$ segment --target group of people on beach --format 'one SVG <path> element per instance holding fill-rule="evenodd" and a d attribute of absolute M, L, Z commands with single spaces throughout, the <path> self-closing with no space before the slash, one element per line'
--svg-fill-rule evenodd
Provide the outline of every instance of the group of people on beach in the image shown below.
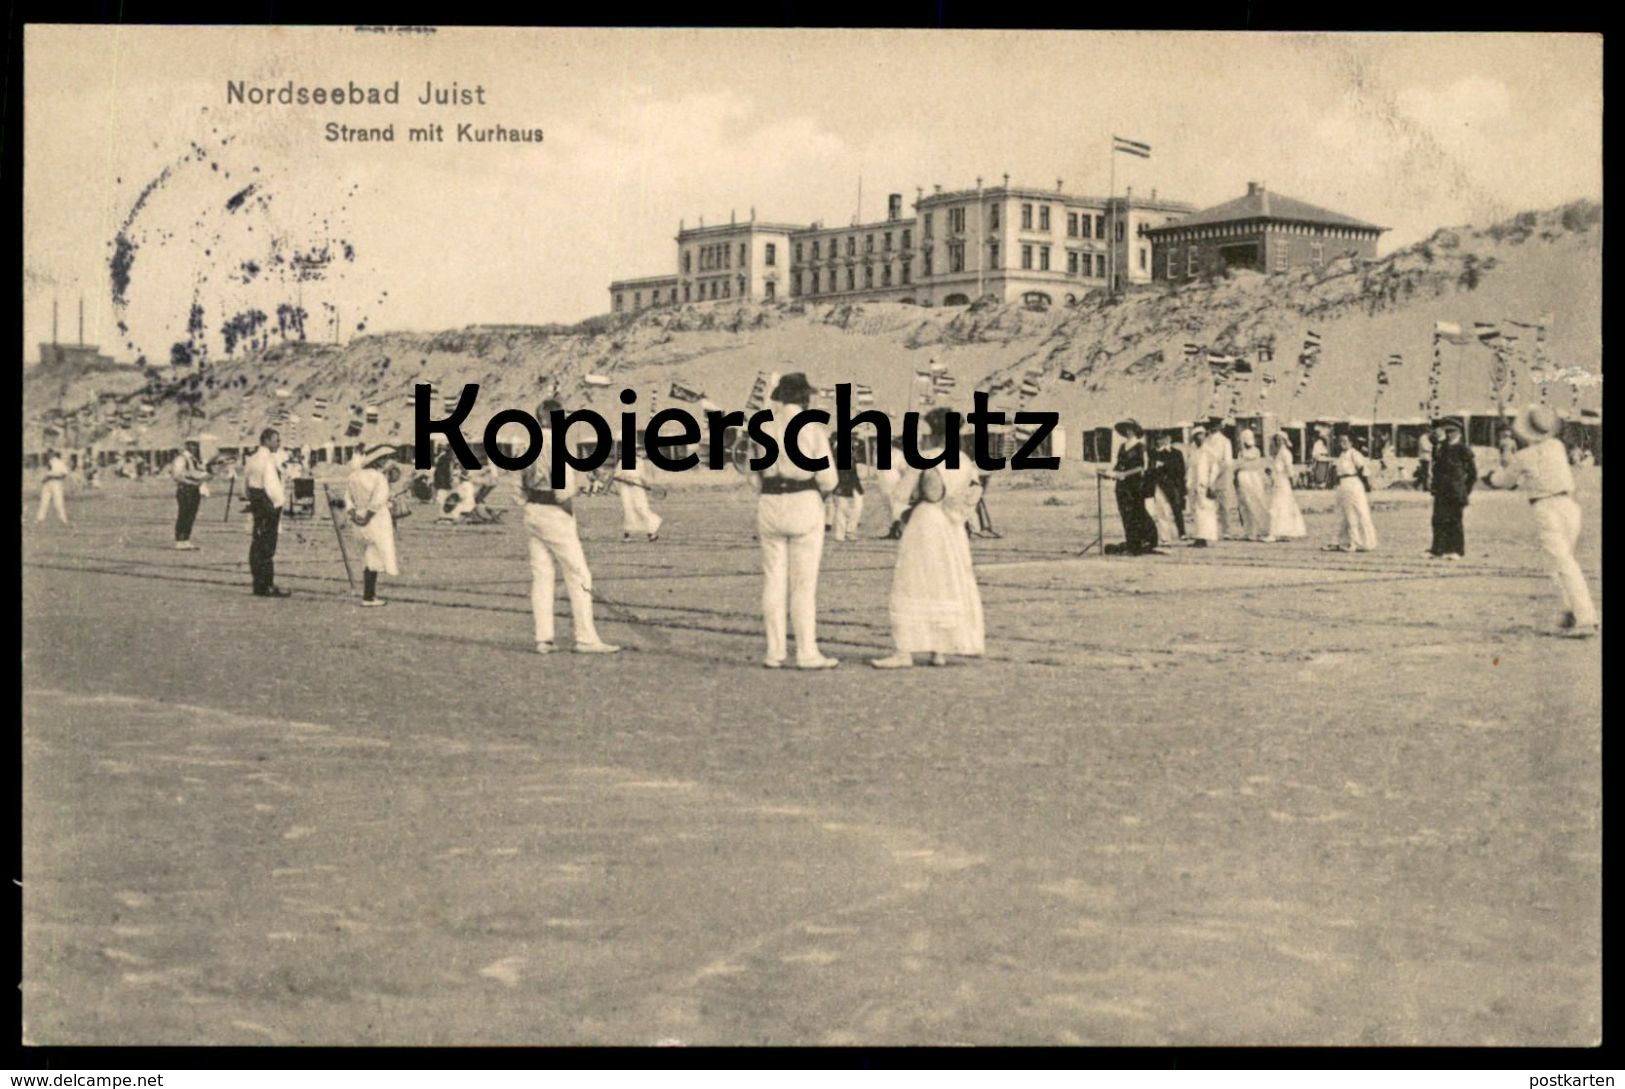
<path fill-rule="evenodd" d="M 1294 452 L 1286 435 L 1271 435 L 1267 457 L 1246 427 L 1233 440 L 1220 419 L 1194 427 L 1190 462 L 1165 434 L 1151 437 L 1131 418 L 1116 426 L 1121 442 L 1110 471 L 1126 541 L 1105 551 L 1131 555 L 1162 554 L 1162 543 L 1184 538 L 1203 549 L 1223 539 L 1279 541 L 1307 536 L 1293 491 Z M 954 441 L 966 444 L 958 466 L 910 467 L 899 454 L 877 478 L 898 546 L 888 606 L 894 653 L 871 660 L 878 669 L 908 668 L 922 655 L 932 665 L 985 652 L 985 622 L 969 544 L 973 517 L 990 530 L 982 498 L 986 483 L 965 437 L 950 433 L 951 411 L 938 406 L 921 419 L 921 454 L 928 462 Z M 763 576 L 762 603 L 767 668 L 829 669 L 839 662 L 821 652 L 817 638 L 817 582 L 827 530 L 838 540 L 855 539 L 865 491 L 855 466 L 838 469 L 826 425 L 808 420 L 801 426 L 797 444 L 808 459 L 827 458 L 824 468 L 810 471 L 783 457 L 747 475 L 758 497 L 756 527 Z M 1598 617 L 1573 551 L 1582 523 L 1559 418 L 1542 405 L 1519 412 L 1497 469 L 1480 478 L 1458 420 L 1436 420 L 1430 446 L 1434 517 L 1429 557 L 1455 560 L 1466 554 L 1461 513 L 1475 484 L 1520 489 L 1533 507 L 1541 546 L 1565 602 L 1561 631 L 1585 637 L 1598 631 Z M 535 646 L 540 654 L 555 651 L 554 582 L 562 578 L 570 605 L 577 653 L 615 653 L 596 631 L 592 575 L 579 536 L 573 502 L 588 480 L 570 467 L 558 487 L 547 476 L 547 421 L 564 406 L 551 398 L 538 407 L 543 449 L 519 478 L 530 563 Z M 402 511 L 393 487 L 403 476 L 396 445 L 378 444 L 355 454 L 341 502 L 363 555 L 363 606 L 379 607 L 378 579 L 399 574 L 394 523 Z M 253 519 L 249 564 L 256 597 L 289 597 L 274 579 L 278 526 L 287 501 L 287 462 L 277 430 L 268 427 L 243 468 L 244 495 Z M 1338 540 L 1324 547 L 1351 552 L 1370 551 L 1378 545 L 1369 505 L 1368 460 L 1346 430 L 1335 435 Z M 169 468 L 177 486 L 176 549 L 188 550 L 199 499 L 215 466 L 203 464 L 199 445 L 190 441 Z M 648 504 L 653 488 L 646 464 L 614 472 L 623 503 L 623 539 L 658 540 L 662 520 Z M 769 397 L 779 408 L 764 430 L 780 447 L 791 418 L 808 409 L 816 389 L 799 372 L 783 375 Z M 53 510 L 66 522 L 61 490 L 67 464 L 52 450 L 46 459 L 37 520 Z M 455 479 L 447 456 L 435 466 L 434 499 L 449 513 L 459 492 L 481 482 Z M 477 504 L 497 481 L 474 492 Z"/>

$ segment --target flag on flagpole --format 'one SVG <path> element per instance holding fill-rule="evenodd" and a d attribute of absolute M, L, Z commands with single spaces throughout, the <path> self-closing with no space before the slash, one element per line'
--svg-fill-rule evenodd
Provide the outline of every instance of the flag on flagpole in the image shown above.
<path fill-rule="evenodd" d="M 1501 336 L 1500 328 L 1493 323 L 1473 322 L 1474 335 L 1480 342 L 1487 343 L 1497 339 Z"/>
<path fill-rule="evenodd" d="M 1399 367 L 1403 365 L 1402 353 L 1394 352 L 1388 357 L 1387 366 L 1392 367 Z"/>
<path fill-rule="evenodd" d="M 672 400 L 688 403 L 698 403 L 704 399 L 704 393 L 685 386 L 679 382 L 673 381 L 670 386 L 669 395 Z"/>
<path fill-rule="evenodd" d="M 1060 368 L 1059 375 L 1060 380 L 1068 382 L 1075 382 L 1077 376 L 1075 372 L 1065 368 Z"/>
<path fill-rule="evenodd" d="M 1112 152 L 1120 152 L 1144 159 L 1149 159 L 1151 155 L 1151 146 L 1143 142 L 1125 138 L 1112 134 Z"/>

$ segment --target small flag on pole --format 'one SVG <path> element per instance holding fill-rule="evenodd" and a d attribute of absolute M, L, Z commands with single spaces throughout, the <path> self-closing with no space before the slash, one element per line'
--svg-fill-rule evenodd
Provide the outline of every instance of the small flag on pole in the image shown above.
<path fill-rule="evenodd" d="M 1479 341 L 1487 343 L 1497 339 L 1501 336 L 1500 328 L 1493 323 L 1473 322 L 1474 335 Z"/>
<path fill-rule="evenodd" d="M 1390 354 L 1387 363 L 1388 367 L 1399 367 L 1403 365 L 1402 353 L 1395 352 Z"/>
<path fill-rule="evenodd" d="M 689 403 L 697 403 L 704 399 L 703 392 L 694 390 L 685 386 L 678 382 L 674 381 L 670 385 L 669 397 L 674 400 Z"/>
<path fill-rule="evenodd" d="M 1060 368 L 1059 375 L 1060 380 L 1070 382 L 1075 382 L 1077 377 L 1076 373 L 1065 368 Z"/>
<path fill-rule="evenodd" d="M 1151 158 L 1151 145 L 1142 142 L 1121 137 L 1114 134 L 1112 138 L 1112 152 L 1120 152 L 1145 159 Z"/>
<path fill-rule="evenodd" d="M 377 406 L 369 405 L 365 407 L 365 419 L 367 424 L 377 424 L 379 419 L 379 411 Z"/>

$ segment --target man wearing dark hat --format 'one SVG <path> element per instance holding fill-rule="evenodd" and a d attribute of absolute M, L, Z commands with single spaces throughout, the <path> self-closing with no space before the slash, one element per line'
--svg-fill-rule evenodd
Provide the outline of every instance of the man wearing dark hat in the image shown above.
<path fill-rule="evenodd" d="M 1456 561 L 1465 555 L 1463 513 L 1477 477 L 1475 460 L 1470 449 L 1464 442 L 1460 420 L 1445 418 L 1434 422 L 1438 440 L 1434 446 L 1431 470 L 1431 493 L 1433 497 L 1432 540 L 1428 556 Z"/>
<path fill-rule="evenodd" d="M 555 651 L 554 632 L 555 565 L 561 570 L 571 610 L 575 639 L 573 650 L 579 653 L 615 653 L 622 648 L 601 641 L 594 624 L 591 574 L 580 541 L 572 499 L 580 484 L 574 469 L 565 464 L 563 486 L 555 490 L 549 476 L 551 456 L 548 444 L 564 439 L 551 431 L 552 412 L 563 411 L 560 402 L 548 398 L 535 412 L 544 434 L 537 458 L 521 472 L 521 491 L 525 500 L 524 522 L 527 533 L 532 582 L 531 597 L 537 653 L 547 654 Z"/>
<path fill-rule="evenodd" d="M 828 669 L 839 662 L 820 653 L 816 639 L 816 595 L 824 533 L 824 498 L 834 491 L 838 478 L 828 432 L 822 423 L 810 422 L 800 429 L 796 442 L 805 459 L 827 458 L 826 467 L 815 472 L 799 467 L 789 458 L 784 437 L 792 416 L 807 409 L 814 391 L 803 373 L 785 373 L 769 396 L 777 405 L 762 431 L 778 442 L 779 454 L 771 465 L 750 476 L 759 494 L 757 527 L 764 577 L 762 602 L 768 646 L 762 665 L 776 670 L 783 667 L 787 657 L 786 606 L 795 635 L 798 669 Z"/>
<path fill-rule="evenodd" d="M 1146 507 L 1146 500 L 1153 494 L 1154 484 L 1140 426 L 1132 418 L 1118 423 L 1114 429 L 1122 439 L 1113 469 L 1107 474 L 1116 482 L 1115 495 L 1126 538 L 1120 550 L 1112 549 L 1128 555 L 1144 555 L 1156 549 L 1158 542 L 1156 524 Z"/>

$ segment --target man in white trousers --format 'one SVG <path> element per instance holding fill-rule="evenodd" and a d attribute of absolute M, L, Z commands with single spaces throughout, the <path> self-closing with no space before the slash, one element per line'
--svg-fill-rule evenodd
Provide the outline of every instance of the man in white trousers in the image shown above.
<path fill-rule="evenodd" d="M 565 466 L 563 486 L 555 490 L 549 478 L 550 453 L 547 445 L 556 439 L 550 429 L 551 412 L 562 409 L 558 402 L 550 399 L 539 406 L 536 415 L 544 431 L 537 459 L 521 473 L 521 490 L 525 503 L 524 522 L 527 534 L 532 583 L 531 595 L 537 653 L 547 654 L 555 651 L 554 634 L 555 564 L 560 569 L 570 603 L 575 639 L 573 650 L 579 653 L 615 653 L 622 648 L 601 641 L 593 621 L 592 578 L 580 541 L 572 501 L 580 483 L 573 469 Z"/>
<path fill-rule="evenodd" d="M 782 669 L 787 657 L 786 606 L 796 638 L 797 669 L 833 669 L 839 661 L 821 654 L 816 641 L 816 594 L 825 526 L 824 501 L 835 490 L 837 474 L 827 428 L 816 421 L 805 424 L 797 436 L 797 446 L 806 459 L 827 458 L 825 468 L 813 472 L 793 464 L 785 448 L 784 435 L 794 414 L 807 409 L 814 391 L 801 372 L 785 374 L 771 393 L 775 413 L 762 429 L 776 441 L 780 450 L 773 464 L 750 476 L 759 495 L 758 528 L 764 578 L 762 602 L 768 649 L 762 665 L 770 669 Z"/>
<path fill-rule="evenodd" d="M 1560 589 L 1566 608 L 1560 623 L 1563 635 L 1580 638 L 1596 636 L 1600 622 L 1582 571 L 1572 554 L 1582 528 L 1582 511 L 1574 497 L 1574 484 L 1557 414 L 1545 405 L 1531 405 L 1522 410 L 1513 422 L 1513 434 L 1520 447 L 1507 466 L 1495 468 L 1483 481 L 1495 488 L 1517 488 L 1529 502 L 1535 520 L 1540 547 L 1547 556 L 1552 577 Z"/>
<path fill-rule="evenodd" d="M 639 456 L 631 469 L 617 468 L 613 477 L 623 510 L 623 541 L 631 541 L 633 534 L 645 534 L 650 542 L 657 541 L 663 518 L 652 510 L 650 503 L 652 484 L 650 463 Z"/>
<path fill-rule="evenodd" d="M 57 516 L 62 524 L 67 524 L 68 520 L 65 511 L 65 484 L 69 471 L 66 461 L 55 449 L 47 449 L 43 458 L 44 474 L 41 490 L 36 522 L 43 523 L 46 519 L 49 509 L 54 506 Z"/>

